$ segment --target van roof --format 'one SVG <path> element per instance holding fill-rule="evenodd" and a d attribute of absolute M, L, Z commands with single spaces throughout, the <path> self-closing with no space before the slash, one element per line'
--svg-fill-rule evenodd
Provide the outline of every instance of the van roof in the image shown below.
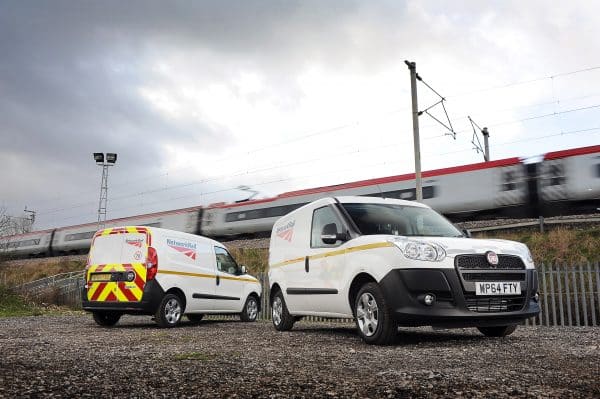
<path fill-rule="evenodd" d="M 115 227 L 110 227 L 98 231 L 115 230 L 127 230 L 132 228 L 137 229 L 145 230 L 149 231 L 152 236 L 156 233 L 163 235 L 173 235 L 193 237 L 196 239 L 200 239 L 211 242 L 214 246 L 215 245 L 223 247 L 225 245 L 213 239 L 207 237 L 179 231 L 175 230 L 171 230 L 162 228 L 146 226 L 119 226 Z"/>
<path fill-rule="evenodd" d="M 403 200 L 391 198 L 385 198 L 366 196 L 338 196 L 337 199 L 342 203 L 361 203 L 384 204 L 392 204 L 408 206 L 427 208 L 431 208 L 428 205 L 414 201 Z"/>

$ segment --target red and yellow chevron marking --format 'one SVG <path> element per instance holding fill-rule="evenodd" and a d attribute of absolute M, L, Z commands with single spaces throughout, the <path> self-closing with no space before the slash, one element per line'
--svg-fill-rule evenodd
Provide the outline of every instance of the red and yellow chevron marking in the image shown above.
<path fill-rule="evenodd" d="M 126 226 L 124 227 L 108 228 L 101 230 L 97 231 L 94 236 L 94 239 L 99 236 L 104 236 L 113 234 L 136 233 L 146 234 L 146 244 L 151 246 L 151 231 L 146 227 L 140 226 L 142 227 L 134 226 Z"/>
<path fill-rule="evenodd" d="M 86 279 L 88 288 L 87 291 L 87 298 L 89 301 L 124 302 L 136 302 L 141 300 L 146 280 L 146 269 L 143 263 L 132 263 L 130 264 L 118 264 L 90 265 L 88 269 Z M 131 270 L 135 272 L 136 276 L 135 281 L 120 281 L 116 282 L 110 281 L 106 281 L 96 282 L 90 281 L 92 274 L 102 272 L 126 272 Z"/>

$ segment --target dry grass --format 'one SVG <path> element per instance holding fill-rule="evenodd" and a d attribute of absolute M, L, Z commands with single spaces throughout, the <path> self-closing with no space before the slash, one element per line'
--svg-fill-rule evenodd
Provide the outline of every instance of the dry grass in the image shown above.
<path fill-rule="evenodd" d="M 563 228 L 554 229 L 544 233 L 534 232 L 506 232 L 488 233 L 477 235 L 478 238 L 495 238 L 512 240 L 524 243 L 529 247 L 536 263 L 545 262 L 543 263 L 577 264 L 587 262 L 596 262 L 600 261 L 600 227 L 582 230 Z"/>
<path fill-rule="evenodd" d="M 255 274 L 262 273 L 267 271 L 268 261 L 268 249 L 260 248 L 231 248 L 230 251 L 233 256 L 238 264 L 246 266 L 250 274 Z"/>
<path fill-rule="evenodd" d="M 85 267 L 85 258 L 74 260 L 65 260 L 61 258 L 46 258 L 33 261 L 31 260 L 27 262 L 15 261 L 0 263 L 0 283 L 9 286 L 14 286 L 62 273 L 83 270 Z"/>

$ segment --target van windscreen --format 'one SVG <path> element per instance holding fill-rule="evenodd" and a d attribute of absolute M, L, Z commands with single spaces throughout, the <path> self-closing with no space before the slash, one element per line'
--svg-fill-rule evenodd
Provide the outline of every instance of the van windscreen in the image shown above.
<path fill-rule="evenodd" d="M 350 216 L 363 235 L 387 234 L 405 236 L 426 236 L 459 237 L 463 236 L 460 231 L 441 215 L 429 208 L 391 204 L 361 203 L 343 203 L 342 205 Z"/>
<path fill-rule="evenodd" d="M 107 264 L 116 263 L 120 264 L 139 263 L 144 262 L 147 250 L 146 239 L 146 235 L 142 233 L 125 233 L 121 234 L 113 234 L 101 236 L 97 236 L 94 240 L 91 249 L 89 264 Z"/>

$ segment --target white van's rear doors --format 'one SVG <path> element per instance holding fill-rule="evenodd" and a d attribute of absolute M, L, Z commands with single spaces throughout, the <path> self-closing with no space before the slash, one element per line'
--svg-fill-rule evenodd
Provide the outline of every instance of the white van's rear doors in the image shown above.
<path fill-rule="evenodd" d="M 148 229 L 135 227 L 126 227 L 122 228 L 111 228 L 98 231 L 94 237 L 90 251 L 86 276 L 88 301 L 113 302 L 137 302 L 141 301 L 146 281 L 146 267 L 144 263 L 147 255 L 150 238 L 150 233 Z"/>

